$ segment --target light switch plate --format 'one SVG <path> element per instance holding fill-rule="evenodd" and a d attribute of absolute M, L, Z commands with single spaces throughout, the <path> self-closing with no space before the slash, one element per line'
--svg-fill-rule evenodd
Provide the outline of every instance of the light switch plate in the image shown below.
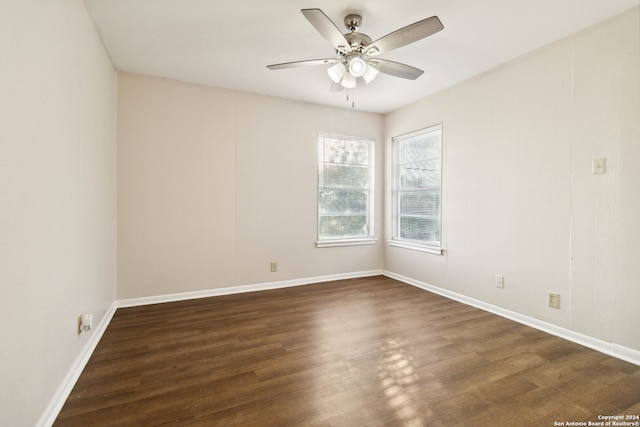
<path fill-rule="evenodd" d="M 592 162 L 592 173 L 595 174 L 603 174 L 607 171 L 605 171 L 605 167 L 606 159 L 604 158 L 594 158 Z"/>

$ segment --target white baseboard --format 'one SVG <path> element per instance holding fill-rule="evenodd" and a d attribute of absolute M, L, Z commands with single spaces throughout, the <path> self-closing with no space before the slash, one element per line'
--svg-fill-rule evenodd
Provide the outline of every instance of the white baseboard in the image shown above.
<path fill-rule="evenodd" d="M 153 304 L 179 301 L 217 296 L 284 288 L 338 280 L 374 276 L 383 274 L 382 270 L 369 270 L 365 271 L 319 276 L 257 284 L 235 286 L 180 293 L 168 294 L 155 296 L 118 300 L 117 303 L 118 308 L 130 307 Z"/>
<path fill-rule="evenodd" d="M 382 274 L 386 276 L 434 293 L 460 302 L 495 314 L 559 337 L 576 343 L 614 357 L 640 366 L 640 351 L 614 343 L 609 342 L 596 338 L 565 328 L 500 307 L 454 292 L 435 286 L 398 274 L 384 270 Z"/>
<path fill-rule="evenodd" d="M 35 426 L 39 427 L 49 427 L 54 423 L 58 415 L 90 358 L 116 311 L 117 307 L 115 301 L 109 308 L 99 324 L 93 329 L 93 333 L 78 356 L 60 385 L 54 395 L 48 406 Z"/>

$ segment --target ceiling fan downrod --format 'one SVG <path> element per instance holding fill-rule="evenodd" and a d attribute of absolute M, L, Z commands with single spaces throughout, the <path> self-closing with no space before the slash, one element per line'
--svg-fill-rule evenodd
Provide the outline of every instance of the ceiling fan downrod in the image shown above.
<path fill-rule="evenodd" d="M 360 27 L 362 23 L 362 18 L 360 15 L 356 14 L 349 14 L 351 15 L 347 15 L 344 19 L 344 24 L 349 31 L 352 32 L 356 32 Z"/>

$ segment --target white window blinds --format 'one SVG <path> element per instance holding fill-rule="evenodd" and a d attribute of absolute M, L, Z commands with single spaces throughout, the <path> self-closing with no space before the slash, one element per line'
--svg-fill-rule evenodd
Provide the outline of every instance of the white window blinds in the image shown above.
<path fill-rule="evenodd" d="M 373 161 L 373 141 L 369 139 L 324 134 L 320 134 L 319 141 L 319 160 L 318 169 L 319 173 L 318 200 L 318 241 L 372 238 Z"/>
<path fill-rule="evenodd" d="M 407 242 L 431 248 L 440 248 L 441 232 L 441 125 L 437 125 L 405 135 L 393 138 L 394 150 L 394 240 Z"/>

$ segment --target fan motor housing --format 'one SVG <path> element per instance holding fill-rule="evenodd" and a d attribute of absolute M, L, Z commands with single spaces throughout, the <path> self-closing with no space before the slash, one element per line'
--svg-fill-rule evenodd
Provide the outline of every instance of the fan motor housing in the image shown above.
<path fill-rule="evenodd" d="M 354 49 L 361 52 L 363 48 L 372 42 L 371 38 L 365 34 L 356 32 L 353 32 L 344 34 L 345 39 L 348 41 L 352 49 Z"/>

